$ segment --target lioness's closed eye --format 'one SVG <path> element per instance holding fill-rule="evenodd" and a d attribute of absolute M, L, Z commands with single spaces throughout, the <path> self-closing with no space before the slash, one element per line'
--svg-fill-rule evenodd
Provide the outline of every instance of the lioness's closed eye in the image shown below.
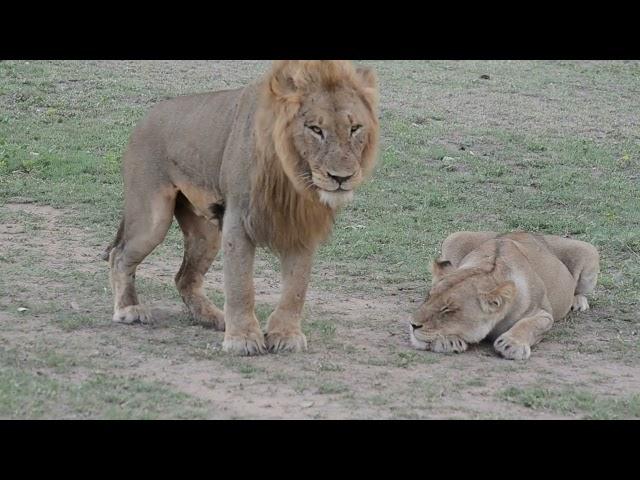
<path fill-rule="evenodd" d="M 537 235 L 521 232 L 500 235 L 494 232 L 458 232 L 448 237 L 442 245 L 442 258 L 432 264 L 433 284 L 425 301 L 413 316 L 410 326 L 410 337 L 413 348 L 438 352 L 463 352 L 470 343 L 476 343 L 486 338 L 493 340 L 495 349 L 505 358 L 522 360 L 530 357 L 531 349 L 551 327 L 554 321 L 562 318 L 572 309 L 581 311 L 590 308 L 585 294 L 592 292 L 595 287 L 599 270 L 599 254 L 593 246 L 585 242 L 549 235 Z"/>

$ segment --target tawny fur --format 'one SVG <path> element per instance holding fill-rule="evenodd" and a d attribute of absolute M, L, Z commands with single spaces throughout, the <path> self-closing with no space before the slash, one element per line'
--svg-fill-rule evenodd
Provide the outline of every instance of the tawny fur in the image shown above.
<path fill-rule="evenodd" d="M 451 235 L 443 242 L 441 258 L 432 265 L 433 281 L 428 297 L 414 315 L 410 325 L 411 344 L 418 349 L 429 349 L 439 352 L 463 352 L 469 343 L 476 343 L 486 338 L 495 340 L 494 347 L 504 358 L 524 360 L 530 356 L 532 346 L 539 342 L 555 321 L 564 317 L 570 309 L 583 310 L 589 308 L 585 295 L 592 292 L 595 287 L 599 270 L 599 258 L 597 250 L 589 243 L 550 235 L 537 235 L 521 232 L 500 235 L 494 232 L 458 232 Z"/>
<path fill-rule="evenodd" d="M 242 88 L 175 98 L 157 104 L 135 128 L 123 158 L 125 197 L 124 215 L 114 242 L 106 249 L 104 257 L 109 259 L 114 297 L 114 321 L 129 323 L 150 320 L 148 311 L 139 306 L 134 284 L 136 266 L 163 240 L 175 215 L 184 235 L 185 253 L 175 284 L 193 317 L 201 323 L 226 331 L 222 349 L 236 353 L 262 353 L 265 349 L 297 351 L 306 348 L 306 340 L 299 327 L 314 251 L 329 236 L 338 209 L 373 170 L 379 139 L 377 81 L 373 72 L 344 61 L 277 61 L 261 80 Z M 254 248 L 262 245 L 278 253 L 282 263 L 283 297 L 267 324 L 267 336 L 263 336 L 254 314 L 253 269 Z M 213 305 L 203 292 L 203 278 L 220 248 L 224 248 L 225 312 Z"/>
<path fill-rule="evenodd" d="M 330 234 L 335 218 L 335 211 L 317 200 L 307 178 L 297 178 L 298 167 L 305 163 L 293 146 L 289 129 L 291 121 L 298 111 L 305 96 L 312 89 L 322 88 L 328 96 L 338 86 L 351 88 L 361 96 L 370 110 L 370 119 L 369 139 L 361 158 L 361 166 L 366 177 L 374 168 L 378 145 L 379 127 L 377 115 L 378 95 L 375 78 L 368 73 L 368 86 L 364 86 L 352 64 L 346 61 L 303 61 L 299 63 L 280 61 L 275 63 L 260 86 L 260 98 L 256 119 L 256 168 L 252 176 L 251 213 L 248 228 L 256 241 L 265 243 L 275 250 L 284 251 L 303 248 L 314 248 Z M 293 85 L 287 85 L 293 79 Z"/>

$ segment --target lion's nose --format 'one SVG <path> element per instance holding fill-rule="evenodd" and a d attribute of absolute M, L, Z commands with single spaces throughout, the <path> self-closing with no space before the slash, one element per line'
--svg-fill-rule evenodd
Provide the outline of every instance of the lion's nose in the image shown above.
<path fill-rule="evenodd" d="M 333 179 L 339 184 L 341 184 L 344 182 L 345 182 L 352 177 L 353 177 L 353 174 L 345 176 L 340 176 L 329 173 L 327 173 L 328 176 Z"/>

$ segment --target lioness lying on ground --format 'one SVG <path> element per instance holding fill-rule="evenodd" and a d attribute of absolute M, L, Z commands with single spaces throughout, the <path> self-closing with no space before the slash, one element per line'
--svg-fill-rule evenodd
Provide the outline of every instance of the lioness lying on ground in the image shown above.
<path fill-rule="evenodd" d="M 410 327 L 411 344 L 417 349 L 439 352 L 461 352 L 467 349 L 467 343 L 477 343 L 486 338 L 494 342 L 494 347 L 504 358 L 520 360 L 529 358 L 532 346 L 540 341 L 556 320 L 562 319 L 571 309 L 583 311 L 590 307 L 584 294 L 594 291 L 599 271 L 599 254 L 593 246 L 585 242 L 549 235 L 536 235 L 527 233 L 459 232 L 449 236 L 443 243 L 441 258 L 432 264 L 433 283 L 426 300 L 414 315 Z"/>
<path fill-rule="evenodd" d="M 139 303 L 134 284 L 136 267 L 163 240 L 175 216 L 184 235 L 184 259 L 174 281 L 192 316 L 200 323 L 225 331 L 223 350 L 241 354 L 305 350 L 308 343 L 301 329 L 302 312 L 315 249 L 329 236 L 338 208 L 353 197 L 353 192 L 371 172 L 375 162 L 379 136 L 377 79 L 368 68 L 356 68 L 348 61 L 278 61 L 262 79 L 244 88 L 181 97 L 159 103 L 135 128 L 123 158 L 124 190 L 124 215 L 115 239 L 104 254 L 109 261 L 114 303 L 113 321 L 125 323 L 148 322 L 150 312 Z M 281 257 L 282 298 L 267 322 L 265 337 L 255 316 L 253 278 L 254 253 L 257 246 L 269 247 Z M 224 253 L 224 312 L 213 304 L 202 291 L 204 276 L 222 246 Z"/>

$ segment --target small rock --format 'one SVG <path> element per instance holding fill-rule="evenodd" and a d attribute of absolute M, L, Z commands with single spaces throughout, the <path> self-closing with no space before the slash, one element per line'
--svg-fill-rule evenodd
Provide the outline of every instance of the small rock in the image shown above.
<path fill-rule="evenodd" d="M 446 162 L 447 161 L 454 161 L 457 160 L 453 157 L 447 156 L 443 156 L 441 160 Z"/>
<path fill-rule="evenodd" d="M 311 401 L 307 402 L 303 402 L 301 405 L 302 408 L 309 408 L 313 406 L 315 402 Z"/>
<path fill-rule="evenodd" d="M 70 304 L 71 308 L 74 310 L 78 311 L 80 308 L 78 304 L 74 301 L 73 300 Z"/>
<path fill-rule="evenodd" d="M 23 312 L 27 311 L 28 309 L 24 307 L 21 307 L 17 308 L 17 311 L 22 313 Z"/>
<path fill-rule="evenodd" d="M 480 76 L 480 80 L 481 79 L 489 80 L 490 78 L 490 76 L 486 74 L 484 74 Z"/>

